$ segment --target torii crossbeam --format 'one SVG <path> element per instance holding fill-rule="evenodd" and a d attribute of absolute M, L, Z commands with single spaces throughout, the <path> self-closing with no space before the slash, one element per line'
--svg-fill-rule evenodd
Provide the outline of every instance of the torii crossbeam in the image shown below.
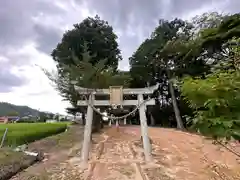
<path fill-rule="evenodd" d="M 85 127 L 84 132 L 84 140 L 82 150 L 82 157 L 83 163 L 87 164 L 90 148 L 91 136 L 93 116 L 93 105 L 94 107 L 101 106 L 109 106 L 113 105 L 113 101 L 115 103 L 118 103 L 114 105 L 129 106 L 139 106 L 139 112 L 141 128 L 141 134 L 143 138 L 143 143 L 145 159 L 146 161 L 150 161 L 152 160 L 151 151 L 151 147 L 149 137 L 148 138 L 147 120 L 145 112 L 145 106 L 148 105 L 155 105 L 155 101 L 154 99 L 148 100 L 150 101 L 144 102 L 143 94 L 147 94 L 148 95 L 153 93 L 159 86 L 159 84 L 155 84 L 157 85 L 145 88 L 134 88 L 130 89 L 128 88 L 124 89 L 120 86 L 111 87 L 116 89 L 115 90 L 115 94 L 116 94 L 122 97 L 116 97 L 115 102 L 112 100 L 114 99 L 106 100 L 95 100 L 95 96 L 98 95 L 110 95 L 111 99 L 112 98 L 114 97 L 111 93 L 114 91 L 110 89 L 93 89 L 83 88 L 75 85 L 74 87 L 77 92 L 82 95 L 89 95 L 89 97 L 88 101 L 79 100 L 77 104 L 79 105 L 77 106 L 87 106 L 87 114 Z M 124 100 L 122 99 L 123 95 L 137 95 L 137 100 Z M 121 90 L 117 90 L 117 88 L 121 88 Z"/>

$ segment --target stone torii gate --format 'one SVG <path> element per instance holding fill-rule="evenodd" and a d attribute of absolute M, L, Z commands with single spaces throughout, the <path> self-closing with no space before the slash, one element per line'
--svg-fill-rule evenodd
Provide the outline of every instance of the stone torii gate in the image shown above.
<path fill-rule="evenodd" d="M 93 110 L 101 114 L 95 107 L 102 106 L 111 106 L 116 108 L 119 106 L 123 107 L 126 106 L 136 106 L 139 111 L 140 120 L 141 128 L 141 133 L 143 141 L 144 153 L 146 162 L 152 160 L 151 152 L 151 148 L 150 141 L 148 136 L 147 121 L 145 110 L 145 106 L 150 105 L 155 105 L 155 100 L 153 99 L 144 100 L 143 95 L 150 95 L 158 88 L 159 84 L 156 84 L 155 86 L 144 88 L 136 88 L 128 89 L 130 88 L 123 89 L 122 86 L 112 86 L 108 89 L 93 89 L 83 88 L 75 85 L 74 87 L 77 92 L 82 95 L 89 95 L 88 100 L 78 100 L 78 106 L 87 106 L 87 113 L 86 122 L 84 130 L 84 139 L 82 149 L 82 158 L 83 164 L 87 164 L 90 149 L 91 137 L 92 126 L 93 116 Z M 95 100 L 96 95 L 110 95 L 110 100 Z M 137 95 L 137 100 L 123 100 L 123 95 Z M 124 117 L 115 117 L 115 119 L 120 119 Z M 108 118 L 113 118 L 112 116 Z"/>

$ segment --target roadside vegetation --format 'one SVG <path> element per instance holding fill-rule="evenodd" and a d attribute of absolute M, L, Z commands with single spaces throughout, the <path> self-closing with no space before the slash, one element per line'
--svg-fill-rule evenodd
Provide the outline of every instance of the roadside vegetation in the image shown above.
<path fill-rule="evenodd" d="M 77 125 L 73 125 L 68 128 L 67 132 L 65 132 L 49 136 L 40 140 L 36 140 L 35 142 L 32 142 L 27 145 L 27 151 L 40 153 L 44 158 L 48 159 L 47 163 L 42 163 L 41 168 L 37 168 L 37 170 L 33 170 L 29 173 L 22 175 L 25 177 L 15 177 L 18 179 L 30 179 L 33 177 L 38 177 L 38 175 L 43 176 L 47 174 L 45 168 L 50 164 L 58 165 L 59 161 L 75 155 L 81 149 L 76 149 L 72 148 L 78 143 L 82 144 L 81 143 L 83 132 L 81 127 Z M 0 180 L 8 179 L 24 169 L 27 168 L 39 160 L 41 160 L 41 157 L 30 156 L 22 152 L 15 152 L 12 148 L 6 147 L 2 147 L 4 148 L 0 148 Z M 9 126 L 11 130 L 16 129 L 20 130 L 20 126 L 23 132 L 26 127 L 33 129 L 32 123 L 30 124 L 26 123 L 22 124 L 14 124 L 0 125 L 1 129 L 0 132 L 2 132 L 2 126 Z M 37 123 L 35 124 L 44 129 L 49 130 L 49 127 L 55 128 L 58 127 L 67 127 L 68 123 L 61 123 L 49 124 Z M 49 160 L 49 159 L 50 154 L 56 154 L 56 152 L 60 153 L 62 152 L 58 159 Z M 81 145 L 77 145 L 78 148 L 81 148 Z M 40 170 L 43 173 L 38 174 Z M 40 180 L 45 178 L 39 177 Z"/>
<path fill-rule="evenodd" d="M 24 144 L 27 144 L 34 141 L 53 135 L 63 132 L 66 130 L 68 123 L 16 123 L 12 124 L 1 124 L 0 127 L 0 134 L 2 136 L 7 127 L 8 131 L 4 143 L 5 146 L 9 146 L 13 147 Z"/>

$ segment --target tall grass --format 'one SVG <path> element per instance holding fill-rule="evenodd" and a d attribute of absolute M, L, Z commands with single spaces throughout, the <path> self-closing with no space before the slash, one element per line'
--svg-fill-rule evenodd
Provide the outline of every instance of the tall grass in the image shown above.
<path fill-rule="evenodd" d="M 24 144 L 28 143 L 56 134 L 63 132 L 64 132 L 67 127 L 67 123 L 18 123 L 14 124 L 0 124 L 0 137 L 2 137 L 6 128 L 8 128 L 8 132 L 5 141 L 4 145 L 13 146 L 21 145 Z"/>

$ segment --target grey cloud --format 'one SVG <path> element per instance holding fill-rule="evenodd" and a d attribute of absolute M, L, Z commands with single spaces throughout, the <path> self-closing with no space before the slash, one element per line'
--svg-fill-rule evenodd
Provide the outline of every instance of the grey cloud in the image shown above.
<path fill-rule="evenodd" d="M 122 49 L 123 47 L 122 52 L 124 56 L 131 56 L 133 52 L 129 47 L 135 47 L 139 45 L 140 41 L 137 40 L 136 37 L 128 37 L 125 39 L 121 39 L 119 43 L 122 47 Z"/>
<path fill-rule="evenodd" d="M 132 27 L 140 26 L 143 30 L 145 32 L 149 29 L 149 25 L 157 24 L 156 23 L 156 21 L 161 13 L 161 7 L 162 1 L 156 0 L 152 0 L 151 3 L 149 1 L 143 0 L 130 0 L 132 1 L 124 0 L 115 0 L 117 1 L 107 0 L 103 3 L 99 1 L 90 0 L 86 1 L 86 2 L 90 10 L 96 11 L 105 19 L 106 19 L 116 27 L 118 27 L 122 30 L 124 31 L 129 25 Z"/>
<path fill-rule="evenodd" d="M 1 26 L 0 31 L 0 44 L 3 45 L 19 46 L 25 43 L 25 42 L 33 39 L 35 34 L 34 30 L 34 24 L 32 18 L 40 14 L 40 13 L 44 13 L 50 15 L 59 14 L 63 14 L 64 12 L 49 1 L 43 0 L 30 0 L 32 1 L 26 0 L 17 1 L 13 0 L 1 0 L 0 3 L 0 22 Z"/>
<path fill-rule="evenodd" d="M 170 9 L 169 7 L 169 12 L 171 12 L 172 19 L 173 18 L 177 16 L 181 16 L 195 10 L 202 8 L 204 6 L 210 6 L 211 4 L 212 3 L 222 1 L 220 0 L 196 0 L 192 1 L 186 0 L 172 0 L 170 4 L 171 4 Z"/>
<path fill-rule="evenodd" d="M 21 86 L 27 83 L 27 79 L 24 77 L 20 77 L 10 70 L 15 67 L 20 67 L 21 65 L 25 65 L 29 63 L 30 59 L 27 54 L 16 53 L 16 50 L 27 44 L 29 42 L 34 42 L 39 44 L 39 50 L 49 53 L 49 49 L 51 45 L 54 45 L 53 40 L 56 44 L 57 39 L 55 38 L 56 36 L 52 29 L 46 30 L 42 27 L 34 22 L 33 18 L 39 15 L 43 14 L 47 16 L 58 15 L 64 16 L 65 11 L 59 8 L 53 3 L 47 0 L 23 0 L 19 1 L 11 0 L 0 0 L 0 56 L 4 57 L 9 60 L 4 63 L 0 61 L 0 92 L 4 92 L 11 91 L 12 87 L 16 87 Z"/>
<path fill-rule="evenodd" d="M 15 87 L 19 87 L 27 84 L 29 79 L 28 78 L 28 77 L 20 75 L 23 73 L 24 69 L 24 65 L 27 65 L 30 61 L 30 57 L 27 56 L 29 55 L 15 53 L 10 50 L 5 53 L 5 57 L 8 57 L 2 60 L 0 56 L 0 93 L 5 92 L 11 92 L 14 86 Z"/>
<path fill-rule="evenodd" d="M 0 93 L 6 92 L 10 92 L 11 91 L 13 87 L 18 87 L 26 84 L 28 80 L 26 77 L 19 75 L 12 70 L 13 67 L 15 67 L 15 65 L 12 65 L 9 61 L 8 59 L 4 59 L 0 58 Z"/>
<path fill-rule="evenodd" d="M 58 17 L 67 21 L 70 13 L 55 4 L 57 2 L 64 2 L 65 6 L 67 6 L 66 0 L 23 0 L 19 1 L 13 0 L 0 0 L 0 56 L 7 57 L 9 60 L 8 65 L 4 64 L 9 67 L 0 73 L 0 89 L 4 84 L 5 91 L 9 90 L 9 87 L 22 85 L 26 80 L 18 77 L 11 73 L 11 67 L 16 66 L 21 66 L 21 64 L 28 63 L 29 58 L 23 54 L 19 55 L 10 52 L 17 48 L 21 47 L 30 41 L 35 42 L 38 46 L 38 50 L 43 52 L 49 54 L 51 51 L 60 40 L 62 34 L 61 27 L 45 26 L 33 20 L 33 18 L 42 14 L 47 17 L 53 18 Z M 160 18 L 170 19 L 181 16 L 207 5 L 211 5 L 211 2 L 226 2 L 225 6 L 222 10 L 229 12 L 235 12 L 239 11 L 240 4 L 240 0 L 196 0 L 192 1 L 186 0 L 153 0 L 149 1 L 145 0 L 105 0 L 104 2 L 95 0 L 75 0 L 75 2 L 87 4 L 89 10 L 93 13 L 97 12 L 102 18 L 108 20 L 115 30 L 120 31 L 122 35 L 119 39 L 120 48 L 123 52 L 123 56 L 125 60 L 120 63 L 122 67 L 128 64 L 127 59 L 137 48 L 140 43 L 147 37 L 148 37 L 157 24 Z M 133 35 L 128 34 L 129 29 L 133 30 Z M 71 7 L 69 0 L 69 7 Z M 0 70 L 2 70 L 1 65 Z"/>
<path fill-rule="evenodd" d="M 59 29 L 50 28 L 38 25 L 35 25 L 34 28 L 37 35 L 37 39 L 36 40 L 38 43 L 38 48 L 39 50 L 48 54 L 50 54 L 53 48 L 56 47 L 57 43 L 61 40 L 61 35 L 62 37 L 61 31 L 59 31 Z"/>
<path fill-rule="evenodd" d="M 126 59 L 120 62 L 120 66 L 123 67 L 128 65 L 128 61 L 125 60 L 128 59 L 133 53 L 135 48 L 136 50 L 138 46 L 141 42 L 136 36 L 126 36 L 125 34 L 125 38 L 121 38 L 119 41 L 119 46 L 121 47 L 122 55 L 122 56 Z"/>
<path fill-rule="evenodd" d="M 240 11 L 240 1 L 238 0 L 233 0 L 228 3 L 226 5 L 225 9 L 230 12 L 235 13 L 239 13 Z"/>
<path fill-rule="evenodd" d="M 25 84 L 26 84 L 26 79 L 18 76 L 7 69 L 5 69 L 1 68 L 0 73 L 0 93 L 8 92 L 12 90 L 13 87 L 16 87 L 21 86 Z"/>
<path fill-rule="evenodd" d="M 116 1 L 109 0 L 105 0 L 103 4 L 101 1 L 87 0 L 86 2 L 90 10 L 96 11 L 106 19 L 107 19 L 116 26 L 121 27 L 121 29 L 125 29 L 129 24 L 133 27 L 139 26 L 145 31 L 152 29 L 156 24 L 160 18 L 171 19 L 182 14 L 183 13 L 187 13 L 196 9 L 198 9 L 207 4 L 210 0 L 197 0 L 191 1 L 191 3 L 187 0 L 169 0 L 171 1 L 163 0 L 154 0 L 150 1 L 142 0 L 114 0 Z M 218 0 L 211 0 L 216 2 Z"/>

